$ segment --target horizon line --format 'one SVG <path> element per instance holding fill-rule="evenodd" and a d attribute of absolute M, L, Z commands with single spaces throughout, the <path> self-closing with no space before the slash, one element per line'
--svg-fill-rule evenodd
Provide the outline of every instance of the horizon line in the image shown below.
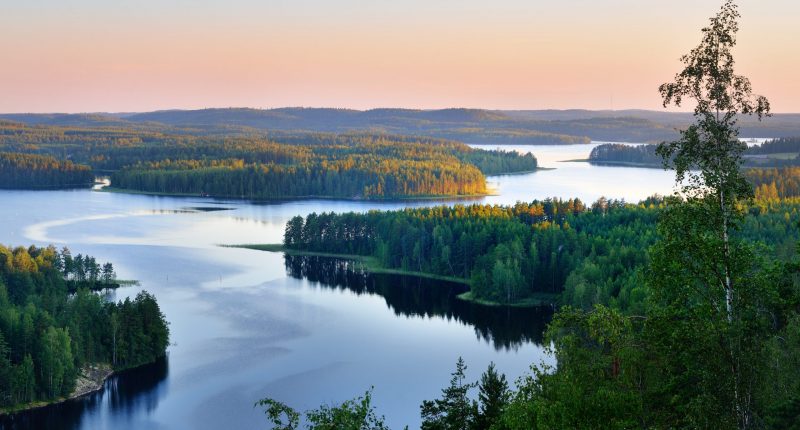
<path fill-rule="evenodd" d="M 592 112 L 625 112 L 638 111 L 669 114 L 693 114 L 693 111 L 679 111 L 664 109 L 659 110 L 655 109 L 641 108 L 606 109 L 572 108 L 518 108 L 514 109 L 454 106 L 450 107 L 435 108 L 391 107 L 354 108 L 350 107 L 314 106 L 288 106 L 262 107 L 239 106 L 191 108 L 169 108 L 149 110 L 107 111 L 35 111 L 0 112 L 1 115 L 113 115 L 167 112 L 185 112 L 211 110 L 248 110 L 267 111 L 287 109 L 302 109 L 335 110 L 361 112 L 366 112 L 380 110 L 400 110 L 424 112 L 431 112 L 449 110 L 472 110 L 496 112 L 545 112 L 549 111 L 556 112 L 581 111 Z M 771 115 L 785 115 L 800 114 L 800 112 L 771 112 Z"/>

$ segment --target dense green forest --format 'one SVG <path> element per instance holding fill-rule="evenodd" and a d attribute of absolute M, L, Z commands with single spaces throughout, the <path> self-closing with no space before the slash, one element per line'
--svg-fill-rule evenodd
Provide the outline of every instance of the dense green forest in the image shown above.
<path fill-rule="evenodd" d="M 535 170 L 537 166 L 536 157 L 510 152 L 475 150 L 454 142 L 433 140 L 413 140 L 401 137 L 378 137 L 362 135 L 313 135 L 284 139 L 285 144 L 278 145 L 269 152 L 282 151 L 278 157 L 263 152 L 260 159 L 248 163 L 246 158 L 215 160 L 189 160 L 142 163 L 118 171 L 111 177 L 114 187 L 168 193 L 204 193 L 216 196 L 230 196 L 260 199 L 286 197 L 322 196 L 354 198 L 372 198 L 447 195 L 474 195 L 486 192 L 484 175 Z"/>
<path fill-rule="evenodd" d="M 641 165 L 656 166 L 660 167 L 663 165 L 662 158 L 656 154 L 657 145 L 630 145 L 611 143 L 597 145 L 590 153 L 588 160 L 594 163 L 611 163 Z"/>
<path fill-rule="evenodd" d="M 406 160 L 351 157 L 346 160 L 316 163 L 303 166 L 244 164 L 237 160 L 207 163 L 194 161 L 154 163 L 124 169 L 113 174 L 111 180 L 114 187 L 125 189 L 158 193 L 173 193 L 257 199 L 308 197 L 374 198 L 395 197 L 459 195 L 478 195 L 486 192 L 484 176 L 473 166 L 456 162 L 414 161 Z"/>
<path fill-rule="evenodd" d="M 788 153 L 792 153 L 796 154 L 800 153 L 800 137 L 783 137 L 785 138 L 780 138 L 769 140 L 759 145 L 748 147 L 747 152 L 749 154 L 767 154 Z"/>
<path fill-rule="evenodd" d="M 70 161 L 61 161 L 51 156 L 28 154 L 0 152 L 0 188 L 13 189 L 28 189 L 57 188 L 86 186 L 94 183 L 94 176 L 89 167 L 85 165 L 75 164 Z"/>
<path fill-rule="evenodd" d="M 794 137 L 786 137 L 767 141 L 762 144 L 747 147 L 744 153 L 744 167 L 779 167 L 800 165 L 800 138 Z M 599 145 L 591 150 L 588 161 L 601 164 L 640 165 L 658 167 L 663 167 L 662 157 L 656 153 L 657 145 L 630 145 L 610 143 Z M 741 146 L 747 145 L 742 141 Z"/>
<path fill-rule="evenodd" d="M 661 212 L 666 206 L 664 199 L 655 197 L 635 205 L 602 199 L 588 207 L 579 200 L 549 200 L 505 206 L 480 205 L 410 209 L 396 211 L 340 214 L 326 213 L 295 217 L 286 224 L 284 247 L 308 251 L 375 256 L 387 267 L 468 279 L 474 298 L 499 303 L 515 303 L 544 294 L 558 294 L 562 303 L 589 309 L 595 304 L 604 304 L 627 310 L 640 308 L 647 295 L 641 285 L 641 272 L 647 260 L 646 251 L 657 239 L 656 223 Z M 793 245 L 800 236 L 795 226 L 800 219 L 800 202 L 796 199 L 758 200 L 747 208 L 748 215 L 739 234 L 748 239 L 763 242 L 783 258 L 793 255 Z"/>
<path fill-rule="evenodd" d="M 70 395 L 83 366 L 105 362 L 119 370 L 152 362 L 165 354 L 169 333 L 167 323 L 154 297 L 143 290 L 134 298 L 115 303 L 107 301 L 84 286 L 112 283 L 115 275 L 111 264 L 98 265 L 93 257 L 78 255 L 73 258 L 67 249 L 25 247 L 9 248 L 0 245 L 0 407 L 15 407 L 38 401 L 46 401 Z"/>
<path fill-rule="evenodd" d="M 148 130 L 107 128 L 91 129 L 75 127 L 32 126 L 6 122 L 0 124 L 0 149 L 25 153 L 32 152 L 49 154 L 87 164 L 97 171 L 111 172 L 112 185 L 116 188 L 157 193 L 172 193 L 261 199 L 316 196 L 354 198 L 372 198 L 482 194 L 486 192 L 484 175 L 532 171 L 537 168 L 537 161 L 532 154 L 474 149 L 458 142 L 430 138 L 363 134 L 323 134 L 319 133 L 281 134 L 276 141 L 263 135 L 232 137 L 194 135 L 185 130 L 166 133 L 157 129 Z"/>

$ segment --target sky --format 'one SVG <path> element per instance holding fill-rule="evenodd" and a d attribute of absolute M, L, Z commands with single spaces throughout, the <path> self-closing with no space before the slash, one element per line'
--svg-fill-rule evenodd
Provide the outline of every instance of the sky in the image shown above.
<path fill-rule="evenodd" d="M 326 0 L 0 0 L 0 112 L 121 112 L 218 107 L 271 107 L 302 106 L 366 109 L 377 107 L 434 108 L 463 107 L 498 109 L 662 109 L 657 85 L 669 81 L 681 67 L 679 58 L 700 42 L 700 30 L 718 10 L 723 0 Z M 740 0 L 740 29 L 736 51 L 737 72 L 751 78 L 755 92 L 768 96 L 775 112 L 800 112 L 800 24 L 800 3 L 796 0 Z"/>

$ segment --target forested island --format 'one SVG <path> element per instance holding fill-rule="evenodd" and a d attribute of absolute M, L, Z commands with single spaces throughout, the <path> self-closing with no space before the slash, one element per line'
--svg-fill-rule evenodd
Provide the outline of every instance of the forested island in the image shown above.
<path fill-rule="evenodd" d="M 83 175 L 89 175 L 89 166 L 96 172 L 110 174 L 114 189 L 153 193 L 260 199 L 316 197 L 355 198 L 390 198 L 448 196 L 469 196 L 486 194 L 485 175 L 491 175 L 534 171 L 538 167 L 536 158 L 531 154 L 473 149 L 459 142 L 430 138 L 358 133 L 346 134 L 283 134 L 275 140 L 264 135 L 229 137 L 205 135 L 198 131 L 163 131 L 156 127 L 141 129 L 86 128 L 32 125 L 0 121 L 0 149 L 9 151 L 9 159 L 48 161 L 52 166 L 74 166 Z M 20 175 L 19 171 L 0 164 L 0 175 Z M 86 164 L 78 167 L 70 162 L 55 162 L 52 155 Z M 44 175 L 30 178 L 30 182 L 45 186 Z"/>
<path fill-rule="evenodd" d="M 606 143 L 593 148 L 587 161 L 597 164 L 603 164 L 638 167 L 663 167 L 663 159 L 657 152 L 658 145 L 651 144 L 631 145 L 612 143 Z M 786 137 L 769 140 L 759 145 L 747 147 L 745 142 L 740 143 L 744 148 L 744 167 L 783 167 L 800 165 L 800 137 Z"/>
<path fill-rule="evenodd" d="M 138 163 L 115 172 L 111 178 L 113 186 L 118 188 L 161 193 L 202 194 L 223 197 L 241 197 L 255 199 L 302 197 L 379 198 L 482 195 L 486 193 L 485 174 L 493 174 L 534 171 L 538 161 L 530 154 L 522 155 L 512 152 L 476 150 L 456 142 L 361 135 L 316 135 L 305 138 L 287 139 L 288 143 L 254 147 L 248 146 L 236 148 L 243 158 L 169 160 L 160 162 Z M 245 153 L 249 148 L 253 154 Z"/>
<path fill-rule="evenodd" d="M 82 394 L 102 386 L 103 379 L 113 372 L 148 364 L 165 355 L 169 337 L 168 324 L 154 297 L 145 291 L 139 292 L 136 297 L 115 303 L 110 302 L 91 290 L 115 285 L 115 274 L 110 263 L 99 265 L 93 257 L 80 255 L 72 256 L 68 249 L 58 251 L 54 247 L 40 248 L 34 246 L 10 248 L 0 245 L 0 412 L 5 413 L 37 406 Z"/>

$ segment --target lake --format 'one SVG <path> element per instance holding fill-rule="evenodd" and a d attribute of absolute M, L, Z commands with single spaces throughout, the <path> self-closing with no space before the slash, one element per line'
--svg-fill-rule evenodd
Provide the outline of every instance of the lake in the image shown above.
<path fill-rule="evenodd" d="M 292 216 L 324 211 L 360 211 L 463 202 L 507 204 L 551 197 L 577 197 L 589 203 L 601 196 L 637 201 L 655 193 L 671 193 L 673 174 L 656 169 L 597 166 L 568 160 L 585 158 L 596 144 L 560 146 L 505 146 L 500 148 L 535 153 L 545 171 L 488 178 L 495 195 L 467 200 L 369 202 L 365 201 L 307 200 L 264 204 L 203 198 L 174 198 L 74 190 L 64 191 L 0 191 L 0 242 L 15 245 L 68 245 L 74 255 L 81 252 L 114 263 L 120 278 L 140 280 L 140 286 L 118 289 L 112 297 L 120 299 L 145 289 L 155 294 L 171 325 L 171 344 L 167 360 L 110 378 L 104 392 L 75 401 L 22 414 L 3 424 L 8 428 L 95 429 L 169 429 L 268 428 L 262 411 L 252 406 L 260 398 L 273 397 L 301 410 L 356 397 L 372 387 L 374 403 L 392 428 L 419 427 L 419 403 L 440 396 L 460 355 L 468 363 L 467 378 L 475 381 L 491 361 L 513 381 L 535 364 L 552 362 L 541 345 L 541 332 L 553 310 L 486 308 L 456 301 L 455 296 L 463 286 L 408 277 L 370 275 L 341 261 L 285 259 L 282 254 L 223 247 L 219 244 L 280 243 L 285 222 Z"/>

